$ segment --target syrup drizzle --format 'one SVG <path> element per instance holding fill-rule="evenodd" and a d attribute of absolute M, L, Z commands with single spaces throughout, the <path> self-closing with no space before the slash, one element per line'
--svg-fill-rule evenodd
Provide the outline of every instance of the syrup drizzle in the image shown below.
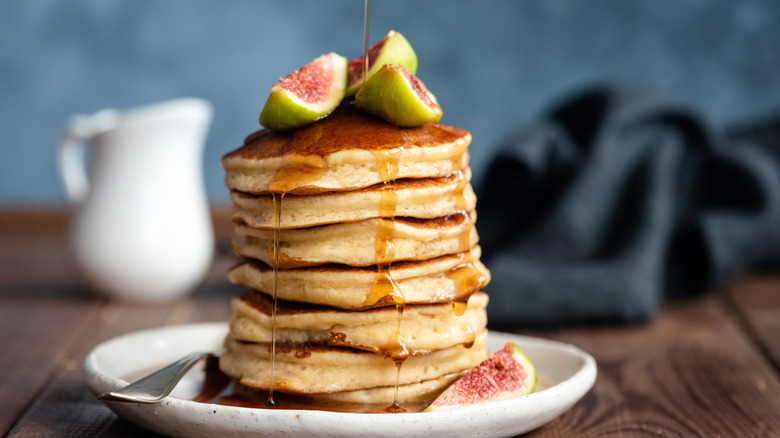
<path fill-rule="evenodd" d="M 462 316 L 465 312 L 467 308 L 467 302 L 465 302 L 461 300 L 454 300 L 452 304 L 453 304 L 453 312 L 458 316 Z"/>
<path fill-rule="evenodd" d="M 466 210 L 467 204 L 463 191 L 456 191 L 455 208 L 465 215 L 468 225 L 464 229 L 459 237 L 461 248 L 467 248 L 463 254 L 462 260 L 454 267 L 451 270 L 448 277 L 454 280 L 457 290 L 462 291 L 470 290 L 475 291 L 485 285 L 488 279 L 476 266 L 471 249 L 471 233 L 474 226 L 472 219 Z M 453 301 L 453 313 L 457 316 L 462 316 L 467 310 L 470 294 L 459 294 Z M 464 344 L 465 348 L 470 348 L 474 342 L 476 335 L 469 327 L 469 341 Z M 458 172 L 463 177 L 463 171 Z"/>
<path fill-rule="evenodd" d="M 284 193 L 279 194 L 273 193 L 274 213 L 274 230 L 273 257 L 273 273 L 272 292 L 273 296 L 272 317 L 271 352 L 270 383 L 269 394 L 266 403 L 267 406 L 275 406 L 274 395 L 274 378 L 276 343 L 276 326 L 277 304 L 278 278 L 280 230 L 282 201 Z"/>
<path fill-rule="evenodd" d="M 471 218 L 466 211 L 466 202 L 462 191 L 458 191 L 456 196 L 455 207 L 459 210 L 466 216 L 468 226 L 464 227 L 464 230 L 459 237 L 461 248 L 467 248 L 465 252 L 462 261 L 452 269 L 450 277 L 454 279 L 459 290 L 464 290 L 468 285 L 468 278 L 473 277 L 474 270 L 476 270 L 471 252 L 470 243 L 471 232 L 474 225 Z M 455 315 L 460 316 L 464 314 L 467 308 L 469 296 L 461 296 L 453 300 L 453 311 Z"/>
<path fill-rule="evenodd" d="M 398 394 L 400 383 L 400 377 L 401 369 L 405 359 L 401 360 L 397 359 L 394 359 L 394 363 L 396 370 L 396 382 L 394 392 L 394 401 L 389 407 L 385 408 L 386 412 L 394 413 L 407 412 L 407 410 L 403 407 L 402 407 L 398 401 Z"/>
<path fill-rule="evenodd" d="M 398 345 L 398 349 L 394 351 L 392 356 L 396 370 L 396 381 L 394 391 L 394 399 L 392 405 L 386 408 L 385 411 L 393 413 L 406 412 L 408 411 L 398 403 L 398 394 L 400 383 L 401 368 L 406 359 L 410 356 L 410 352 L 406 346 L 405 341 L 401 333 L 401 323 L 405 305 L 401 304 L 396 306 L 398 314 L 397 327 L 396 332 Z"/>
<path fill-rule="evenodd" d="M 364 83 L 368 76 L 369 59 L 368 55 L 369 41 L 369 34 L 370 12 L 370 6 L 371 0 L 365 0 L 364 5 L 364 24 L 363 47 L 363 56 L 362 60 L 363 72 L 363 81 Z"/>
<path fill-rule="evenodd" d="M 397 199 L 395 187 L 395 179 L 397 175 L 398 160 L 388 151 L 382 150 L 374 152 L 378 172 L 384 183 L 381 193 L 381 198 L 379 208 L 379 225 L 375 239 L 375 256 L 377 263 L 377 272 L 374 282 L 366 301 L 366 307 L 381 305 L 403 305 L 405 301 L 403 294 L 393 279 L 390 273 L 390 268 L 395 256 L 395 247 L 393 243 L 394 223 L 393 219 L 395 214 Z"/>
<path fill-rule="evenodd" d="M 405 296 L 393 279 L 390 270 L 393 261 L 395 257 L 395 247 L 392 240 L 394 232 L 394 220 L 397 201 L 395 186 L 395 180 L 398 174 L 398 161 L 391 151 L 386 150 L 374 151 L 377 168 L 381 178 L 384 182 L 379 210 L 380 222 L 375 240 L 375 252 L 377 263 L 377 273 L 366 302 L 366 306 L 386 305 L 395 304 L 397 311 L 396 345 L 382 352 L 393 360 L 396 368 L 396 379 L 393 404 L 386 409 L 389 412 L 404 412 L 398 401 L 398 388 L 400 384 L 401 367 L 410 354 L 401 331 L 401 324 L 405 307 Z"/>

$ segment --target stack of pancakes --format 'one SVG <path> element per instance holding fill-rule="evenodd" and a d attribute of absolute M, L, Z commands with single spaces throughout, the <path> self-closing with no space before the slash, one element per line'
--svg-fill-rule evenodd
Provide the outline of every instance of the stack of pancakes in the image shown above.
<path fill-rule="evenodd" d="M 346 103 L 327 118 L 290 132 L 262 130 L 248 137 L 242 147 L 224 156 L 222 161 L 233 205 L 235 227 L 234 252 L 247 259 L 228 273 L 231 281 L 250 290 L 232 300 L 233 314 L 220 369 L 249 387 L 295 394 L 322 394 L 329 399 L 365 403 L 416 403 L 430 398 L 467 370 L 479 364 L 488 355 L 485 348 L 487 296 L 479 290 L 489 281 L 489 273 L 479 261 L 478 237 L 474 227 L 476 198 L 470 184 L 467 147 L 471 139 L 469 132 L 445 125 L 429 124 L 414 128 L 397 128 Z"/>

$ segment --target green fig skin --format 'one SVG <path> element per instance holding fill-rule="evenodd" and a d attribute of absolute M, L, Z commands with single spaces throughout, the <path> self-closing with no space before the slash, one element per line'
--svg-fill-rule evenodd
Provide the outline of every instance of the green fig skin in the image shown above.
<path fill-rule="evenodd" d="M 404 67 L 396 65 L 383 65 L 378 72 L 367 80 L 355 97 L 355 103 L 365 110 L 399 127 L 408 127 L 421 126 L 430 122 L 438 122 L 442 116 L 442 112 L 432 95 L 421 82 L 405 71 Z M 423 93 L 422 99 L 418 93 Z"/>
<path fill-rule="evenodd" d="M 368 77 L 364 78 L 362 73 L 363 67 L 363 62 L 362 57 L 349 62 L 349 72 L 348 76 L 350 80 L 345 93 L 345 97 L 350 98 L 354 96 L 367 80 L 379 71 L 384 64 L 399 64 L 404 66 L 412 75 L 416 74 L 418 64 L 418 60 L 415 51 L 407 40 L 401 33 L 391 30 L 384 39 L 374 44 L 369 50 L 369 57 L 371 58 L 373 52 L 380 50 L 370 67 L 368 73 Z M 377 47 L 384 42 L 381 48 Z M 357 68 L 357 72 L 353 71 Z"/>
<path fill-rule="evenodd" d="M 261 112 L 259 119 L 259 123 L 264 127 L 276 130 L 287 130 L 296 128 L 313 122 L 327 116 L 330 112 L 317 112 L 311 111 L 293 101 L 287 94 L 274 90 L 269 96 L 266 104 Z"/>
<path fill-rule="evenodd" d="M 327 86 L 327 97 L 321 101 L 315 102 L 309 102 L 296 96 L 294 92 L 284 88 L 281 83 L 274 85 L 259 118 L 259 123 L 264 127 L 277 130 L 288 130 L 309 124 L 329 115 L 343 100 L 347 79 L 347 59 L 334 53 L 329 53 L 318 58 L 308 65 L 301 68 L 302 70 L 319 62 L 327 62 L 332 63 L 332 76 L 324 78 L 327 82 L 321 85 Z M 296 80 L 296 76 L 300 72 L 296 72 L 281 80 Z"/>

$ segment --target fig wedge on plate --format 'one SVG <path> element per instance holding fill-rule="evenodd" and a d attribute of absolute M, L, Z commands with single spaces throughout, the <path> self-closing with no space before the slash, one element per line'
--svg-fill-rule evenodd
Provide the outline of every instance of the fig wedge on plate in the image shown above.
<path fill-rule="evenodd" d="M 393 65 L 385 64 L 373 76 L 368 79 L 355 97 L 355 103 L 365 110 L 386 120 L 395 125 L 403 127 L 420 126 L 430 122 L 438 122 L 442 116 L 442 111 L 435 98 L 427 89 L 421 81 L 400 65 Z"/>
<path fill-rule="evenodd" d="M 368 71 L 368 77 L 363 78 L 363 57 L 352 60 L 348 63 L 348 84 L 346 92 L 346 97 L 350 97 L 354 96 L 366 80 L 372 76 L 385 64 L 402 64 L 411 74 L 415 74 L 417 69 L 417 57 L 411 45 L 401 33 L 391 30 L 384 38 L 376 43 L 368 49 L 368 56 L 369 60 Z"/>
<path fill-rule="evenodd" d="M 267 128 L 279 130 L 293 129 L 313 122 L 331 113 L 340 103 L 344 97 L 347 77 L 347 59 L 337 54 L 332 52 L 317 58 L 293 73 L 281 78 L 279 84 L 273 85 L 271 93 L 259 117 L 260 124 Z"/>
<path fill-rule="evenodd" d="M 531 393 L 535 389 L 537 378 L 534 368 L 530 360 L 516 344 L 509 342 L 503 348 L 448 387 L 425 411 L 433 411 L 453 408 L 470 405 L 481 402 L 505 399 Z"/>

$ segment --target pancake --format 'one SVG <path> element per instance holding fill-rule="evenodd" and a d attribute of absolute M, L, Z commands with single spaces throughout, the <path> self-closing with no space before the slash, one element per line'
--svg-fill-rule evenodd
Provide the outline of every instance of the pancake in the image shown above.
<path fill-rule="evenodd" d="M 483 330 L 475 339 L 474 344 L 469 348 L 459 345 L 427 354 L 410 357 L 404 362 L 399 375 L 392 359 L 377 354 L 349 348 L 304 344 L 285 344 L 277 343 L 274 370 L 274 391 L 308 394 L 317 394 L 360 390 L 418 383 L 462 372 L 475 366 L 489 356 L 485 346 L 488 330 Z M 238 379 L 242 385 L 260 389 L 270 389 L 270 358 L 271 348 L 270 343 L 247 343 L 238 341 L 229 336 L 225 340 L 225 351 L 220 358 L 219 367 L 226 375 Z"/>
<path fill-rule="evenodd" d="M 297 229 L 280 230 L 279 237 L 278 268 L 285 269 L 334 263 L 356 266 L 378 265 L 382 263 L 415 260 L 423 260 L 465 251 L 478 243 L 478 237 L 474 222 L 476 215 L 473 211 L 453 214 L 446 217 L 431 219 L 395 218 L 386 219 L 374 218 L 356 222 L 344 223 Z M 256 229 L 243 224 L 236 224 L 235 231 L 236 238 L 232 240 L 233 251 L 240 256 L 259 260 L 271 266 L 274 250 L 274 231 Z M 392 240 L 392 253 L 389 257 L 378 251 L 378 235 Z"/>
<path fill-rule="evenodd" d="M 268 130 L 261 130 L 247 137 L 243 146 L 222 157 L 222 165 L 226 172 L 225 182 L 230 189 L 253 194 L 266 194 L 273 192 L 296 194 L 314 194 L 330 191 L 354 190 L 397 179 L 443 177 L 464 169 L 469 159 L 466 149 L 471 140 L 470 134 L 465 130 L 441 124 L 430 124 L 413 128 L 398 128 L 346 103 L 328 117 L 316 123 L 288 132 Z"/>
<path fill-rule="evenodd" d="M 462 344 L 469 344 L 474 341 L 474 336 L 485 328 L 487 321 L 485 308 L 488 302 L 488 295 L 482 292 L 478 292 L 471 296 L 462 315 L 455 315 L 452 304 L 416 305 L 407 305 L 400 316 L 395 307 L 386 307 L 362 311 L 345 311 L 333 308 L 305 305 L 277 300 L 276 327 L 275 331 L 276 341 L 283 343 L 314 343 L 350 347 L 390 356 L 398 352 L 400 334 L 406 349 L 412 355 L 421 354 Z M 233 315 L 230 321 L 230 333 L 233 339 L 246 342 L 272 342 L 272 315 L 273 301 L 271 297 L 255 291 L 250 291 L 232 299 Z"/>
<path fill-rule="evenodd" d="M 476 207 L 476 196 L 470 183 L 471 171 L 467 168 L 462 172 L 458 172 L 447 177 L 418 179 L 404 179 L 395 181 L 393 190 L 385 190 L 385 184 L 378 184 L 367 188 L 346 192 L 332 192 L 314 196 L 303 196 L 287 195 L 282 198 L 279 225 L 282 229 L 297 228 L 344 222 L 351 222 L 380 217 L 409 217 L 427 219 L 442 217 L 461 211 L 470 211 Z M 233 205 L 232 219 L 258 229 L 275 229 L 274 202 L 272 195 L 261 195 L 257 196 L 232 190 L 230 195 Z M 388 197 L 392 197 L 394 202 L 388 202 Z"/>
<path fill-rule="evenodd" d="M 423 261 L 393 263 L 389 269 L 389 274 L 403 295 L 406 304 L 450 303 L 454 300 L 463 300 L 488 284 L 490 277 L 489 272 L 479 260 L 481 249 L 476 245 L 468 252 L 449 255 Z M 370 305 L 373 287 L 378 275 L 376 267 L 350 267 L 342 265 L 324 265 L 315 267 L 283 270 L 277 272 L 277 299 L 330 306 L 352 310 L 364 309 Z M 248 261 L 229 270 L 228 277 L 235 284 L 269 294 L 273 292 L 273 270 L 262 262 Z M 393 303 L 380 301 L 379 305 L 388 305 Z"/>
<path fill-rule="evenodd" d="M 427 405 L 434 399 L 450 384 L 465 373 L 461 372 L 445 375 L 441 377 L 420 382 L 398 386 L 397 400 L 394 399 L 395 394 L 395 386 L 390 386 L 359 390 L 337 392 L 322 394 L 300 394 L 280 393 L 275 390 L 275 399 L 281 407 L 288 405 L 288 401 L 300 406 L 319 406 L 336 404 L 343 408 L 355 408 L 350 412 L 360 412 L 367 409 L 370 413 L 385 408 L 396 401 L 406 407 L 417 404 Z M 259 406 L 264 405 L 268 395 L 267 391 L 251 388 L 240 384 L 233 386 L 233 393 L 249 400 L 256 400 Z"/>

